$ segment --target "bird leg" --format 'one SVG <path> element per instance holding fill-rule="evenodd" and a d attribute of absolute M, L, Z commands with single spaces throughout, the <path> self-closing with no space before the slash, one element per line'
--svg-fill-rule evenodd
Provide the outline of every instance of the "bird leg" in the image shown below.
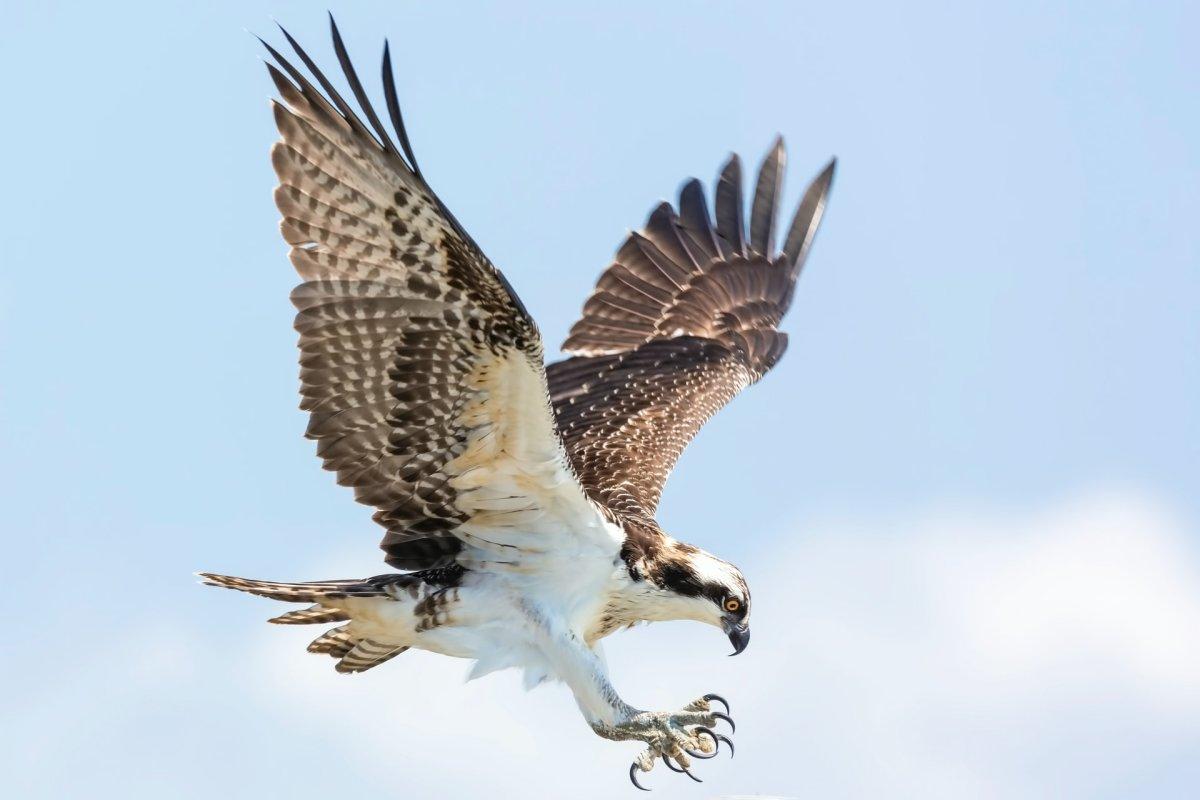
<path fill-rule="evenodd" d="M 678 712 L 660 712 L 634 711 L 623 721 L 613 724 L 592 724 L 593 730 L 602 737 L 614 740 L 636 740 L 645 742 L 647 746 L 630 767 L 630 779 L 637 788 L 646 790 L 637 780 L 637 772 L 648 772 L 659 758 L 673 771 L 686 774 L 694 780 L 701 781 L 689 771 L 692 759 L 707 759 L 715 756 L 721 742 L 727 743 L 732 756 L 733 744 L 727 737 L 713 730 L 719 719 L 728 722 L 733 729 L 734 725 L 728 714 L 711 708 L 712 700 L 728 706 L 718 695 L 706 695 L 690 703 Z"/>
<path fill-rule="evenodd" d="M 698 780 L 689 770 L 692 759 L 714 758 L 722 741 L 733 754 L 733 744 L 727 737 L 713 730 L 718 721 L 725 721 L 734 729 L 733 720 L 728 716 L 729 705 L 720 695 L 708 694 L 693 701 L 677 712 L 650 712 L 634 708 L 622 700 L 609 680 L 605 666 L 597 648 L 591 647 L 576 634 L 563 626 L 554 618 L 526 609 L 536 641 L 549 662 L 554 675 L 570 687 L 585 718 L 598 735 L 615 741 L 636 740 L 646 743 L 647 748 L 630 767 L 630 780 L 641 790 L 636 773 L 650 771 L 657 759 L 662 758 L 669 768 Z M 723 705 L 724 711 L 715 711 L 710 707 L 714 701 Z"/>

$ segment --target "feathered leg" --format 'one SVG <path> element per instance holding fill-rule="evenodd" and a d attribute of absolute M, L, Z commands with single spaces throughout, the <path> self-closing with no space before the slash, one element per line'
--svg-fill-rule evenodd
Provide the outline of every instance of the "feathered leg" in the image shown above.
<path fill-rule="evenodd" d="M 576 634 L 545 619 L 533 617 L 542 651 L 550 662 L 558 678 L 569 686 L 584 717 L 597 735 L 613 740 L 638 740 L 647 744 L 647 748 L 630 767 L 630 779 L 638 789 L 643 789 L 636 777 L 638 771 L 649 771 L 660 757 L 673 770 L 698 780 L 688 769 L 692 758 L 706 759 L 715 755 L 721 742 L 725 742 L 732 752 L 733 744 L 727 737 L 712 730 L 719 720 L 726 720 L 732 727 L 732 719 L 725 713 L 712 710 L 711 702 L 716 700 L 728 707 L 723 698 L 710 694 L 697 699 L 677 712 L 652 712 L 639 710 L 623 701 L 610 681 L 602 657 Z"/>

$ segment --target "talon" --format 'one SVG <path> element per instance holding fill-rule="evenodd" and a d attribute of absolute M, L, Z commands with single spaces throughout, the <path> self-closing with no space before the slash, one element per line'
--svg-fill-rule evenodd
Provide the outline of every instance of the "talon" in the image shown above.
<path fill-rule="evenodd" d="M 713 693 L 705 694 L 702 699 L 709 702 L 714 701 L 720 702 L 725 708 L 725 713 L 729 713 L 731 709 L 727 700 L 721 696 Z"/>
<path fill-rule="evenodd" d="M 711 753 L 705 753 L 685 748 L 682 749 L 691 757 L 703 760 L 710 759 L 716 756 L 719 749 L 718 738 L 724 738 L 707 727 L 697 726 L 696 731 L 697 736 L 703 733 L 709 735 L 714 741 L 714 751 Z"/>
<path fill-rule="evenodd" d="M 643 786 L 638 782 L 636 774 L 639 767 L 639 765 L 635 762 L 630 765 L 629 776 L 631 781 L 636 788 L 643 791 L 651 791 L 651 790 Z"/>
<path fill-rule="evenodd" d="M 721 734 L 714 734 L 714 739 L 725 742 L 728 746 L 730 751 L 731 760 L 734 756 L 735 752 L 734 743 L 728 738 Z"/>
<path fill-rule="evenodd" d="M 711 712 L 711 714 L 714 718 L 726 721 L 731 726 L 731 732 L 736 733 L 736 726 L 732 718 L 728 714 L 720 712 Z"/>
<path fill-rule="evenodd" d="M 702 780 L 690 772 L 687 768 L 681 765 L 677 767 L 672 762 L 669 756 L 663 755 L 662 759 L 665 765 L 674 772 L 688 775 L 693 780 L 696 782 L 703 782 Z"/>

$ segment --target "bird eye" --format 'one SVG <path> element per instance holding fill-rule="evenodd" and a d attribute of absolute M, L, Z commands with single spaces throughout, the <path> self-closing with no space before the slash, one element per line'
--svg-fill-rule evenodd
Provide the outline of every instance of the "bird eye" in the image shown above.
<path fill-rule="evenodd" d="M 740 601 L 735 598 L 727 598 L 724 603 L 725 610 L 729 612 L 734 612 L 738 611 L 741 605 Z"/>

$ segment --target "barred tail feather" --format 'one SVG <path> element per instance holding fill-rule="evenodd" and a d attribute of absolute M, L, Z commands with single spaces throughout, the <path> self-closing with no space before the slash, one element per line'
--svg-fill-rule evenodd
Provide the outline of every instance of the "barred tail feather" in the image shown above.
<path fill-rule="evenodd" d="M 355 645 L 355 640 L 348 630 L 349 625 L 343 625 L 325 632 L 310 643 L 307 652 L 328 654 L 337 658 L 341 658 L 351 651 Z"/>
<path fill-rule="evenodd" d="M 233 589 L 285 602 L 297 602 L 318 603 L 324 600 L 334 600 L 350 597 L 386 596 L 386 584 L 379 579 L 349 580 L 291 583 L 256 580 L 210 573 L 197 573 L 204 584 Z M 395 576 L 401 579 L 408 576 Z"/>
<path fill-rule="evenodd" d="M 334 668 L 340 673 L 356 673 L 365 671 L 392 658 L 410 648 L 406 646 L 385 644 L 368 639 L 355 637 L 349 624 L 325 632 L 308 645 L 308 652 L 327 654 L 339 660 Z"/>
<path fill-rule="evenodd" d="M 382 644 L 369 639 L 363 639 L 358 641 L 352 649 L 343 655 L 335 667 L 338 672 L 343 674 L 363 672 L 396 656 L 406 651 L 409 647 Z"/>
<path fill-rule="evenodd" d="M 198 573 L 205 584 L 233 589 L 280 601 L 314 603 L 310 607 L 291 611 L 270 619 L 271 623 L 292 625 L 341 622 L 348 623 L 322 633 L 308 647 L 309 652 L 329 655 L 339 660 L 335 667 L 339 673 L 359 673 L 383 663 L 407 650 L 407 646 L 379 642 L 356 635 L 351 615 L 338 601 L 350 598 L 386 597 L 395 600 L 395 591 L 409 587 L 415 581 L 408 575 L 381 576 L 373 579 L 298 583 L 287 583 L 255 580 L 207 573 Z"/>
<path fill-rule="evenodd" d="M 271 623 L 291 625 L 300 624 L 317 624 L 349 621 L 350 617 L 345 611 L 334 608 L 329 608 L 318 604 L 305 609 L 291 611 L 267 620 Z"/>

